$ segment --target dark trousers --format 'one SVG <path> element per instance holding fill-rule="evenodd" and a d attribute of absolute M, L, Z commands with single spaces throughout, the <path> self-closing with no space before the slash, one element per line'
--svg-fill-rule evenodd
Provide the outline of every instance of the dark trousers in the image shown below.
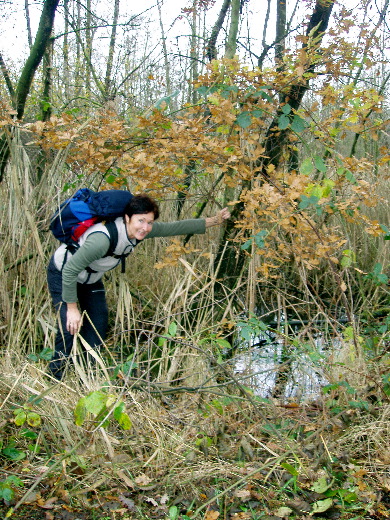
<path fill-rule="evenodd" d="M 108 321 L 108 312 L 103 282 L 101 280 L 92 284 L 77 284 L 77 295 L 81 313 L 85 312 L 88 315 L 83 317 L 83 323 L 80 331 L 80 335 L 92 348 L 97 349 L 106 337 Z M 56 267 L 52 258 L 50 261 L 47 272 L 47 277 L 48 285 L 54 307 L 58 315 L 58 328 L 55 340 L 55 353 L 49 365 L 50 372 L 59 380 L 61 379 L 73 346 L 74 335 L 71 335 L 66 329 L 66 323 L 67 305 L 62 299 L 62 273 Z M 92 357 L 90 356 L 88 362 L 92 362 Z"/>

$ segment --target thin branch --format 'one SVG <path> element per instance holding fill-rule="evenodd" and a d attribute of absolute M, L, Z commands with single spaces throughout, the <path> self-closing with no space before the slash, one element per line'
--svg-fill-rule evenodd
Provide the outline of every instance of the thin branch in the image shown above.
<path fill-rule="evenodd" d="M 6 85 L 11 98 L 13 100 L 15 96 L 15 91 L 13 87 L 12 82 L 10 78 L 8 70 L 2 56 L 1 51 L 0 54 L 0 66 Z"/>

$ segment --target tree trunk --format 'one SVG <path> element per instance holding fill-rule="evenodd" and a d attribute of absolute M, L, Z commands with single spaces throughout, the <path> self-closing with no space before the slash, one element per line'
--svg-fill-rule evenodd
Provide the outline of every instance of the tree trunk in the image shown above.
<path fill-rule="evenodd" d="M 282 66 L 283 60 L 283 56 L 285 49 L 286 23 L 286 0 L 277 0 L 276 32 L 275 55 L 275 59 L 276 65 L 278 69 Z"/>
<path fill-rule="evenodd" d="M 69 63 L 69 39 L 68 35 L 69 29 L 69 11 L 68 13 L 69 0 L 64 0 L 64 28 L 63 51 L 63 83 L 63 96 L 65 103 L 68 101 L 70 96 L 69 91 L 69 83 L 70 77 L 69 70 L 70 72 Z"/>
<path fill-rule="evenodd" d="M 92 21 L 91 4 L 91 0 L 87 0 L 86 7 L 86 21 L 85 19 L 86 29 L 85 34 L 86 40 L 85 49 L 84 53 L 86 58 L 85 69 L 85 85 L 86 95 L 88 96 L 90 92 L 91 88 L 91 74 L 92 52 Z"/>
<path fill-rule="evenodd" d="M 25 13 L 27 30 L 28 42 L 29 47 L 31 50 L 32 44 L 32 39 L 31 26 L 29 8 L 29 4 L 28 0 L 25 0 Z"/>
<path fill-rule="evenodd" d="M 119 10 L 120 0 L 115 0 L 114 5 L 114 10 L 112 26 L 109 48 L 106 70 L 105 81 L 105 94 L 106 100 L 112 99 L 115 95 L 115 93 L 111 91 L 112 83 L 112 74 L 113 62 L 115 50 L 117 25 L 119 16 Z"/>
<path fill-rule="evenodd" d="M 166 38 L 162 18 L 161 4 L 159 0 L 157 3 L 159 15 L 159 20 L 161 32 L 161 37 L 164 59 L 165 75 L 166 95 L 168 99 L 167 103 L 170 111 L 171 112 L 173 108 L 172 103 L 171 95 L 172 93 L 170 77 L 170 67 L 166 42 Z"/>
<path fill-rule="evenodd" d="M 262 50 L 261 54 L 258 58 L 258 63 L 257 63 L 259 68 L 262 69 L 263 65 L 263 62 L 271 46 L 266 43 L 266 36 L 270 14 L 271 0 L 267 0 L 267 7 L 264 22 L 262 41 L 263 50 Z"/>
<path fill-rule="evenodd" d="M 50 39 L 53 28 L 55 15 L 59 0 L 44 0 L 43 7 L 37 32 L 34 43 L 30 50 L 30 53 L 23 68 L 12 99 L 14 107 L 16 111 L 18 119 L 22 119 L 24 114 L 26 101 L 28 96 L 35 73 L 42 60 Z M 4 132 L 0 140 L 0 182 L 2 181 L 5 169 L 9 156 L 9 145 L 7 137 Z"/>
<path fill-rule="evenodd" d="M 41 101 L 41 121 L 48 121 L 52 114 L 51 94 L 52 90 L 52 72 L 53 50 L 53 45 L 54 41 L 52 39 L 46 50 L 43 60 L 43 89 Z"/>
<path fill-rule="evenodd" d="M 265 156 L 257 166 L 261 166 L 261 172 L 265 175 L 267 167 L 271 164 L 277 167 L 279 164 L 287 138 L 290 132 L 289 128 L 275 132 L 278 126 L 278 120 L 282 112 L 282 108 L 283 104 L 288 102 L 292 109 L 296 110 L 300 107 L 303 97 L 309 86 L 309 79 L 292 85 L 289 90 L 281 96 L 281 104 L 267 131 L 264 145 L 265 147 Z M 334 1 L 330 2 L 326 0 L 317 0 L 315 7 L 307 28 L 306 34 L 312 41 L 316 41 L 316 46 L 320 45 L 324 34 L 327 28 L 334 3 Z M 315 65 L 311 64 L 305 69 L 306 77 L 315 71 Z M 302 47 L 308 47 L 306 43 Z"/>
<path fill-rule="evenodd" d="M 85 82 L 84 78 L 85 74 L 85 66 L 83 66 L 83 52 L 81 40 L 79 36 L 81 29 L 81 6 L 79 1 L 76 6 L 76 19 L 75 28 L 71 23 L 71 25 L 75 32 L 76 38 L 76 66 L 74 72 L 75 80 L 75 88 L 74 97 L 79 97 L 85 93 Z"/>
<path fill-rule="evenodd" d="M 190 69 L 189 92 L 188 98 L 189 102 L 195 104 L 197 101 L 197 95 L 193 86 L 194 83 L 198 76 L 198 62 L 199 56 L 198 49 L 197 26 L 198 17 L 197 16 L 197 9 L 198 7 L 197 0 L 193 0 L 192 16 L 191 33 L 190 65 Z"/>
<path fill-rule="evenodd" d="M 0 55 L 0 67 L 9 93 L 12 100 L 14 98 L 15 94 L 14 88 L 10 77 L 9 72 L 4 61 L 1 52 Z"/>
<path fill-rule="evenodd" d="M 45 122 L 50 120 L 52 113 L 52 104 L 51 100 L 52 92 L 52 66 L 54 41 L 52 39 L 46 50 L 43 60 L 43 90 L 40 103 L 41 107 L 41 120 Z M 36 185 L 41 181 L 46 164 L 47 154 L 41 147 L 38 153 L 35 171 L 35 177 L 32 184 Z"/>
<path fill-rule="evenodd" d="M 211 32 L 211 34 L 207 44 L 206 49 L 207 58 L 211 61 L 214 59 L 217 59 L 217 53 L 216 44 L 219 33 L 223 25 L 226 15 L 231 3 L 231 0 L 224 0 L 222 7 L 219 13 L 218 18 Z"/>
<path fill-rule="evenodd" d="M 225 58 L 229 59 L 233 59 L 236 53 L 237 45 L 237 37 L 239 25 L 240 13 L 241 0 L 231 0 L 231 16 L 228 37 L 225 48 Z"/>
<path fill-rule="evenodd" d="M 14 103 L 18 119 L 22 119 L 24 113 L 26 100 L 29 93 L 35 72 L 40 64 L 45 52 L 50 39 L 53 28 L 55 13 L 60 0 L 45 0 L 43 6 L 38 29 L 34 43 L 31 49 L 30 54 L 24 66 L 15 91 L 15 98 Z"/>

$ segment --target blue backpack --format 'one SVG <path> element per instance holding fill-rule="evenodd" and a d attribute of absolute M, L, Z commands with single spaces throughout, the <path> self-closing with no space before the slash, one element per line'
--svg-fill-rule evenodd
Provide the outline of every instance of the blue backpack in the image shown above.
<path fill-rule="evenodd" d="M 79 247 L 78 242 L 83 233 L 93 225 L 98 222 L 107 221 L 106 226 L 108 230 L 110 238 L 110 248 L 105 256 L 112 256 L 118 241 L 118 232 L 113 220 L 118 217 L 124 215 L 124 211 L 126 206 L 133 196 L 130 192 L 121 190 L 111 190 L 96 192 L 87 188 L 81 188 L 74 195 L 63 202 L 51 218 L 50 225 L 50 229 L 55 237 L 63 243 L 67 244 L 70 250 L 75 250 Z"/>

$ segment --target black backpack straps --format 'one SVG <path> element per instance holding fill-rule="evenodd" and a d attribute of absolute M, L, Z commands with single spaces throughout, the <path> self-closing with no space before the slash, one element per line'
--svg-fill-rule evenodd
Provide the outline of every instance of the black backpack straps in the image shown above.
<path fill-rule="evenodd" d="M 120 258 L 121 262 L 121 272 L 125 274 L 125 261 L 126 255 L 115 255 L 114 252 L 118 243 L 118 230 L 116 225 L 114 221 L 109 221 L 105 223 L 105 225 L 108 231 L 110 240 L 110 245 L 108 250 L 105 256 L 113 256 L 117 258 Z"/>
<path fill-rule="evenodd" d="M 113 256 L 115 250 L 118 243 L 118 230 L 114 221 L 109 221 L 105 223 L 105 225 L 108 231 L 110 240 L 110 245 L 108 250 L 106 254 L 106 256 Z"/>

